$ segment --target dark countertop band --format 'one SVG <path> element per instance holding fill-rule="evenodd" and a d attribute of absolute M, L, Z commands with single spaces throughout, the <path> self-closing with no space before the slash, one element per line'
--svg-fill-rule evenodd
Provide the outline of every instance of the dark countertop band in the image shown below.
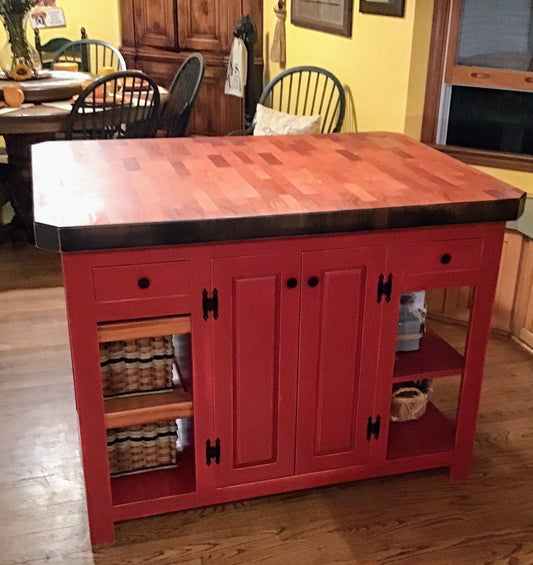
<path fill-rule="evenodd" d="M 306 235 L 514 220 L 522 213 L 526 193 L 401 134 L 374 132 L 301 136 L 145 139 L 133 140 L 53 142 L 33 146 L 33 164 L 36 243 L 38 247 L 66 252 Z"/>

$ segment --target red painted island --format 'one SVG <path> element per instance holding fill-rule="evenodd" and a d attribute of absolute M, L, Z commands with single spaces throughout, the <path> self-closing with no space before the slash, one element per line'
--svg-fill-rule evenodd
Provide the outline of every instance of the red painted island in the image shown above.
<path fill-rule="evenodd" d="M 524 193 L 400 134 L 363 133 L 307 136 L 206 138 L 55 142 L 33 146 L 33 161 L 36 245 L 62 253 L 76 398 L 92 543 L 112 541 L 115 521 L 291 490 L 436 467 L 449 467 L 452 479 L 465 479 L 469 473 L 490 319 L 505 223 L 521 215 Z M 465 286 L 472 288 L 471 316 L 466 341 L 458 352 L 429 328 L 417 351 L 395 353 L 400 295 L 405 292 Z M 390 416 L 392 392 L 400 385 L 431 378 L 433 392 L 423 415 L 413 421 L 393 421 Z"/>

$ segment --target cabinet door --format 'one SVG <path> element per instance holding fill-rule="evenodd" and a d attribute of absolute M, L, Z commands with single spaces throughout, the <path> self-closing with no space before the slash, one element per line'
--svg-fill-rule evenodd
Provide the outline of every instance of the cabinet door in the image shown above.
<path fill-rule="evenodd" d="M 220 462 L 215 471 L 217 486 L 239 484 L 294 474 L 295 409 L 296 400 L 299 288 L 287 286 L 288 279 L 298 277 L 299 254 L 214 259 L 212 263 L 212 282 L 218 293 L 219 311 L 217 319 L 212 322 L 214 342 L 214 406 L 215 438 L 220 438 Z"/>
<path fill-rule="evenodd" d="M 371 444 L 366 438 L 368 418 L 372 415 L 372 405 L 376 380 L 380 319 L 380 305 L 376 299 L 378 278 L 384 264 L 385 250 L 379 247 L 310 252 L 303 254 L 301 322 L 297 422 L 296 472 L 301 473 L 359 465 L 369 461 Z"/>
<path fill-rule="evenodd" d="M 174 0 L 134 0 L 133 8 L 134 18 L 135 42 L 137 46 L 173 49 L 178 49 L 176 29 L 175 25 L 176 19 L 176 12 Z"/>
<path fill-rule="evenodd" d="M 178 19 L 179 41 L 181 49 L 227 53 L 232 37 L 230 31 L 240 18 L 240 3 L 233 0 L 228 1 L 216 0 L 178 0 Z"/>

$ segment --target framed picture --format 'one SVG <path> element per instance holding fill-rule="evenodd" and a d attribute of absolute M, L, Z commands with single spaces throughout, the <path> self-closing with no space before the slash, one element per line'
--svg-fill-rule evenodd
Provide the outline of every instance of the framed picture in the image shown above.
<path fill-rule="evenodd" d="M 372 14 L 393 16 L 402 17 L 404 16 L 404 12 L 405 0 L 360 0 L 359 11 L 363 13 L 368 13 Z"/>
<path fill-rule="evenodd" d="M 352 16 L 353 0 L 292 0 L 291 5 L 291 21 L 294 25 L 349 37 L 352 35 Z"/>

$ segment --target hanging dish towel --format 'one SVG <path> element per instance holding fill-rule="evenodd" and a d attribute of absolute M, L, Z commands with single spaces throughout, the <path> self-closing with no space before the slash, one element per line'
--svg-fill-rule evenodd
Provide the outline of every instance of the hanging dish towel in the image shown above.
<path fill-rule="evenodd" d="M 235 37 L 232 44 L 228 65 L 225 87 L 225 94 L 233 95 L 244 99 L 247 74 L 247 52 L 245 44 L 241 38 Z"/>
<path fill-rule="evenodd" d="M 270 54 L 271 60 L 282 65 L 286 63 L 286 37 L 285 26 L 286 14 L 285 3 L 280 1 L 274 9 L 276 16 L 276 22 L 272 44 Z"/>

